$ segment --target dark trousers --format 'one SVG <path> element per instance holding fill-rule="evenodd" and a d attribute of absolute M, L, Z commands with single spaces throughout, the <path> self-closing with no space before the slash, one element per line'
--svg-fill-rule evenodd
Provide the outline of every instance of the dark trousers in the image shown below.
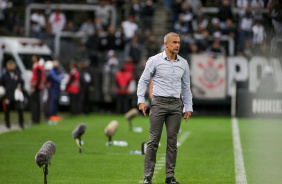
<path fill-rule="evenodd" d="M 128 105 L 129 107 L 129 95 L 117 95 L 117 99 L 116 106 L 117 113 L 122 113 L 122 114 L 127 112 L 129 110 Z"/>
<path fill-rule="evenodd" d="M 31 109 L 32 123 L 35 124 L 40 123 L 40 115 L 41 111 L 40 100 L 40 95 L 41 91 L 36 91 L 32 93 L 30 97 L 30 105 Z"/>
<path fill-rule="evenodd" d="M 4 100 L 5 102 L 5 109 L 4 107 L 5 113 L 5 119 L 6 127 L 9 128 L 10 128 L 10 112 L 12 107 L 15 106 L 15 107 L 18 112 L 18 118 L 20 127 L 22 128 L 24 127 L 23 122 L 24 122 L 23 113 L 23 109 L 22 105 L 23 106 L 21 102 L 13 100 L 9 100 L 8 99 Z"/>
<path fill-rule="evenodd" d="M 56 116 L 58 111 L 59 103 L 60 91 L 56 91 L 50 90 L 49 95 L 49 114 L 50 118 L 52 116 Z"/>
<path fill-rule="evenodd" d="M 156 161 L 156 156 L 158 148 L 159 143 L 161 136 L 164 122 L 166 126 L 167 139 L 166 160 L 166 177 L 174 177 L 174 171 L 176 163 L 177 151 L 177 138 L 181 123 L 182 112 L 183 106 L 181 99 L 175 98 L 170 98 L 154 96 L 151 104 L 149 116 L 149 141 L 147 145 L 147 148 L 145 156 L 144 173 L 144 177 L 153 177 L 154 169 Z"/>
<path fill-rule="evenodd" d="M 70 111 L 71 115 L 75 115 L 79 114 L 79 95 L 77 94 L 69 94 L 70 102 Z"/>

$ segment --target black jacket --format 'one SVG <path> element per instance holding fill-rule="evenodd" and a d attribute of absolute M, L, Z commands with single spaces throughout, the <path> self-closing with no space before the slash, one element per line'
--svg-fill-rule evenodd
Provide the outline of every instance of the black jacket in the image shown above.
<path fill-rule="evenodd" d="M 16 89 L 18 88 L 23 89 L 24 85 L 24 82 L 22 78 L 21 77 L 20 73 L 18 71 L 10 72 L 6 71 L 1 77 L 0 82 L 0 86 L 2 86 L 4 87 L 6 92 L 5 93 L 5 98 L 7 98 L 11 100 L 14 100 L 14 94 Z"/>

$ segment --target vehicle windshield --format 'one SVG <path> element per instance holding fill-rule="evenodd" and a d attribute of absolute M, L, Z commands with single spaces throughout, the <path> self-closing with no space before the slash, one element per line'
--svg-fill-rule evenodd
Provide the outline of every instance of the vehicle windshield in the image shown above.
<path fill-rule="evenodd" d="M 24 65 L 26 70 L 32 70 L 33 63 L 32 62 L 32 57 L 33 55 L 37 55 L 40 61 L 42 58 L 44 61 L 45 62 L 49 60 L 53 61 L 52 57 L 49 55 L 45 55 L 29 54 L 19 54 L 20 57 Z"/>
<path fill-rule="evenodd" d="M 47 61 L 53 61 L 53 60 L 52 56 L 48 55 L 32 54 L 19 54 L 20 57 L 24 65 L 26 70 L 32 70 L 33 63 L 32 62 L 32 57 L 33 55 L 37 55 L 39 59 L 39 62 L 44 61 L 44 63 Z M 62 65 L 60 63 L 60 67 L 59 67 L 62 72 L 66 72 L 65 71 Z"/>

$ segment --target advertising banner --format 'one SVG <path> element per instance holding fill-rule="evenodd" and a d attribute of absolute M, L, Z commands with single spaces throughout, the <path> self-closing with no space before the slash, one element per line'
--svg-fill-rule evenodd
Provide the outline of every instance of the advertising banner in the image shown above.
<path fill-rule="evenodd" d="M 207 55 L 192 55 L 191 62 L 191 89 L 193 94 L 193 98 L 204 100 L 205 99 L 209 99 L 213 100 L 224 99 L 226 98 L 226 64 L 225 57 L 221 56 L 216 58 L 211 57 Z"/>
<path fill-rule="evenodd" d="M 247 90 L 238 90 L 237 93 L 237 113 L 236 113 L 238 117 L 249 117 L 270 118 L 282 118 L 282 93 L 261 93 L 263 92 L 256 93 L 252 93 Z"/>

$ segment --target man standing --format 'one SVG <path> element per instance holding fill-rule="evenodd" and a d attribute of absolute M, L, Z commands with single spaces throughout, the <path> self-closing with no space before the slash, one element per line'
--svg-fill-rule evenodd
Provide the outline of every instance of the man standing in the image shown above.
<path fill-rule="evenodd" d="M 60 88 L 61 81 L 64 77 L 61 73 L 60 69 L 59 68 L 59 62 L 56 60 L 54 60 L 53 63 L 53 69 L 49 71 L 51 72 L 50 73 L 48 77 L 48 82 L 50 83 L 49 94 L 49 119 L 52 120 L 58 120 L 57 113 L 58 112 L 59 100 L 61 91 Z"/>
<path fill-rule="evenodd" d="M 3 75 L 0 80 L 0 86 L 3 86 L 5 89 L 6 93 L 5 93 L 3 105 L 4 105 L 5 117 L 6 127 L 10 129 L 10 110 L 12 106 L 12 105 L 16 105 L 16 108 L 18 112 L 19 120 L 19 124 L 22 129 L 24 128 L 24 123 L 23 125 L 24 120 L 23 115 L 23 109 L 21 104 L 22 102 L 17 99 L 15 99 L 15 96 L 16 90 L 21 91 L 22 91 L 24 82 L 23 81 L 19 73 L 20 72 L 15 71 L 15 64 L 12 60 L 8 61 L 6 67 L 7 71 Z M 23 96 L 21 92 L 22 97 L 23 99 Z"/>
<path fill-rule="evenodd" d="M 190 73 L 187 61 L 178 55 L 180 47 L 180 38 L 178 34 L 174 33 L 168 33 L 164 38 L 164 42 L 166 49 L 161 53 L 149 58 L 138 84 L 137 92 L 139 108 L 146 117 L 145 92 L 147 87 L 152 77 L 153 81 L 153 97 L 150 110 L 149 119 L 149 140 L 145 156 L 144 173 L 144 183 L 152 183 L 151 180 L 153 176 L 156 159 L 156 155 L 162 131 L 164 122 L 166 126 L 167 138 L 166 167 L 166 178 L 165 183 L 172 183 L 179 184 L 174 177 L 174 171 L 176 163 L 177 151 L 177 138 L 181 123 L 182 109 L 184 112 L 184 118 L 187 122 L 193 110 L 192 105 L 192 94 L 190 88 Z"/>
<path fill-rule="evenodd" d="M 70 67 L 70 73 L 68 82 L 66 87 L 66 91 L 69 95 L 70 99 L 70 111 L 71 115 L 75 115 L 79 113 L 78 108 L 79 110 L 78 104 L 79 106 L 79 100 L 80 82 L 80 76 L 78 71 L 76 68 L 74 63 L 71 63 L 69 67 Z"/>
<path fill-rule="evenodd" d="M 31 86 L 31 94 L 30 99 L 32 118 L 32 123 L 35 124 L 40 122 L 40 118 L 41 108 L 40 104 L 41 98 L 41 93 L 44 88 L 45 78 L 45 72 L 43 66 L 40 65 L 38 56 L 34 55 L 32 56 L 33 68 L 33 72 L 30 84 Z"/>

